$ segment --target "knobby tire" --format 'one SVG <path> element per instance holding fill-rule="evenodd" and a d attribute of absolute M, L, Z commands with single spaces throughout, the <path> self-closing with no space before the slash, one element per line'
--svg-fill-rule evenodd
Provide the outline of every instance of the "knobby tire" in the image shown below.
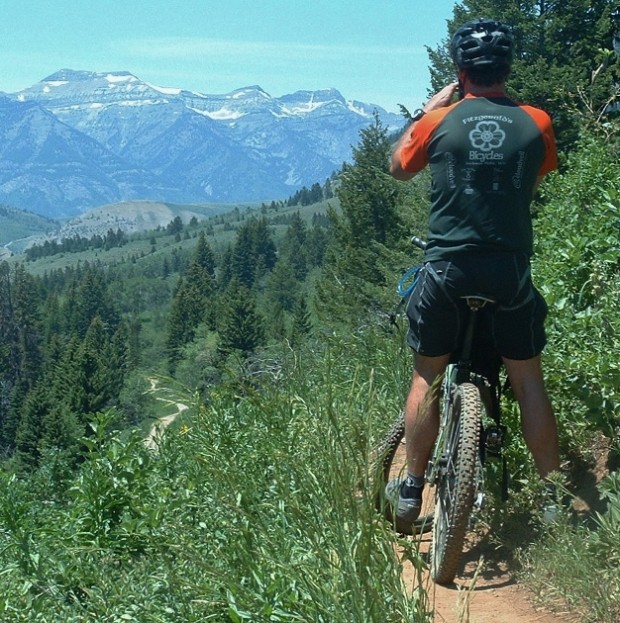
<path fill-rule="evenodd" d="M 479 449 L 482 414 L 482 405 L 478 388 L 470 383 L 464 383 L 456 387 L 449 428 L 445 437 L 441 457 L 445 463 L 438 480 L 436 490 L 436 502 L 431 551 L 431 578 L 438 584 L 449 584 L 453 582 L 459 566 L 474 499 L 476 484 L 476 472 L 480 461 Z"/>

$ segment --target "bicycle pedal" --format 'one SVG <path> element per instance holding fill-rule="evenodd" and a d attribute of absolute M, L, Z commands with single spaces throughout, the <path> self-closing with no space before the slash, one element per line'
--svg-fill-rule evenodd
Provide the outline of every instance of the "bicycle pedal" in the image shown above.
<path fill-rule="evenodd" d="M 486 452 L 488 456 L 497 457 L 501 456 L 504 439 L 504 432 L 503 427 L 491 426 L 484 431 L 484 441 Z"/>
<path fill-rule="evenodd" d="M 486 501 L 486 496 L 483 492 L 478 492 L 474 500 L 474 508 L 477 510 L 481 510 L 485 507 Z"/>

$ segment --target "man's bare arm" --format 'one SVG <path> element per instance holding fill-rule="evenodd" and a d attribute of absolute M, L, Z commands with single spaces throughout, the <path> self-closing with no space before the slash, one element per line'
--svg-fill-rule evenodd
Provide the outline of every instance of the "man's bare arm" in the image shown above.
<path fill-rule="evenodd" d="M 404 181 L 411 179 L 416 174 L 406 170 L 402 166 L 401 151 L 403 147 L 409 140 L 411 131 L 416 122 L 412 122 L 407 128 L 399 140 L 392 154 L 390 168 L 391 175 L 396 179 Z M 459 84 L 455 82 L 448 85 L 432 96 L 423 109 L 427 114 L 433 110 L 447 106 L 451 104 L 456 90 Z"/>

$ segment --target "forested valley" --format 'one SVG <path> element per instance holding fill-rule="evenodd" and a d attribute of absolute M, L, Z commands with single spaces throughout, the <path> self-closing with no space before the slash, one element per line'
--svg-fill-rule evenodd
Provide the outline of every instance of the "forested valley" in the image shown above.
<path fill-rule="evenodd" d="M 360 134 L 353 159 L 324 184 L 254 209 L 237 209 L 205 221 L 175 222 L 143 235 L 111 231 L 107 239 L 72 241 L 32 249 L 0 264 L 0 620 L 10 622 L 342 621 L 431 621 L 426 586 L 403 587 L 393 531 L 378 519 L 374 503 L 371 452 L 401 408 L 412 372 L 403 319 L 397 312 L 397 280 L 422 257 L 408 242 L 411 235 L 425 236 L 430 181 L 425 173 L 404 184 L 388 176 L 388 160 L 395 137 L 377 120 Z M 620 240 L 619 61 L 613 43 L 620 28 L 620 15 L 611 1 L 471 2 L 456 5 L 449 29 L 472 15 L 489 14 L 518 25 L 519 53 L 509 85 L 511 94 L 552 113 L 561 151 L 561 167 L 543 183 L 534 203 L 536 245 L 533 275 L 549 306 L 545 371 L 559 423 L 568 494 L 601 457 L 596 448 L 606 447 L 604 468 L 590 484 L 591 508 L 549 530 L 536 517 L 539 484 L 518 431 L 518 411 L 508 395 L 505 409 L 514 431 L 507 454 L 513 471 L 514 494 L 505 505 L 490 505 L 486 522 L 519 553 L 521 575 L 543 594 L 584 621 L 612 623 L 620 617 L 620 474 L 618 467 L 620 412 Z M 433 88 L 443 85 L 453 75 L 444 47 L 429 51 Z M 143 442 L 151 427 L 176 404 L 189 406 L 159 437 L 155 452 Z M 516 523 L 529 527 L 527 540 L 509 541 Z"/>

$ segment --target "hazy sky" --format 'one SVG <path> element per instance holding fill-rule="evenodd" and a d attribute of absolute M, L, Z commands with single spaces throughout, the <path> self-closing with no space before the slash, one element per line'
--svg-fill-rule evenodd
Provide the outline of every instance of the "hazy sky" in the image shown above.
<path fill-rule="evenodd" d="M 0 21 L 0 91 L 11 93 L 28 87 L 62 68 L 102 72 L 126 70 L 145 81 L 159 86 L 182 88 L 208 94 L 223 94 L 244 86 L 258 85 L 275 97 L 301 90 L 336 87 L 345 98 L 376 104 L 396 113 L 401 103 L 412 109 L 425 101 L 429 84 L 427 45 L 434 47 L 447 37 L 447 23 L 456 2 L 444 0 L 210 0 L 3 0 Z"/>

